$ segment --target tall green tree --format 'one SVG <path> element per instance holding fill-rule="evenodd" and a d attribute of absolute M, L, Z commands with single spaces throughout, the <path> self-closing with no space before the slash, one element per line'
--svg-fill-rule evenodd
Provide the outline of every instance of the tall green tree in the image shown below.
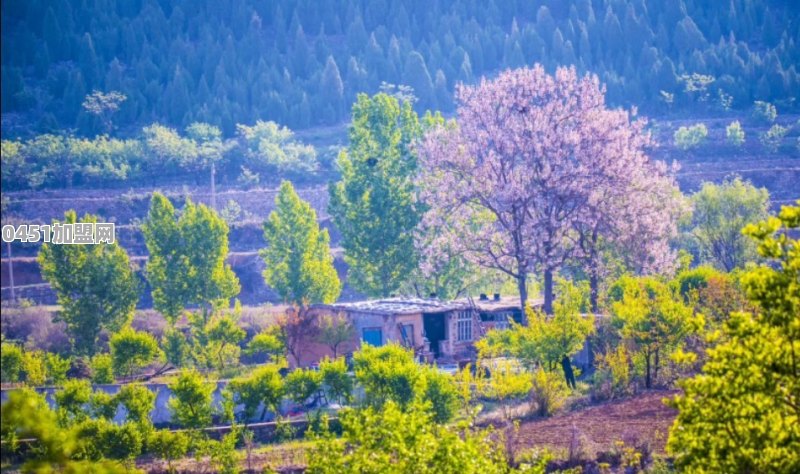
<path fill-rule="evenodd" d="M 316 214 L 310 204 L 300 199 L 289 181 L 283 181 L 275 201 L 276 207 L 264 224 L 264 235 L 269 246 L 259 252 L 266 265 L 263 275 L 266 283 L 276 291 L 285 302 L 304 307 L 312 303 L 331 303 L 337 299 L 341 291 L 342 286 L 334 267 L 329 242 L 328 230 L 320 230 Z"/>
<path fill-rule="evenodd" d="M 701 258 L 726 271 L 741 267 L 747 262 L 757 258 L 756 247 L 752 241 L 742 234 L 742 229 L 749 223 L 766 219 L 770 203 L 768 190 L 762 188 L 758 188 L 738 177 L 718 185 L 710 182 L 704 183 L 701 189 L 691 197 L 693 207 L 691 236 L 696 245 Z"/>
<path fill-rule="evenodd" d="M 147 276 L 152 288 L 154 307 L 165 315 L 170 322 L 174 323 L 184 309 L 190 305 L 201 306 L 205 320 L 213 311 L 238 294 L 240 290 L 239 282 L 230 265 L 225 263 L 228 252 L 228 225 L 215 212 L 202 204 L 196 205 L 188 200 L 179 218 L 172 204 L 164 195 L 157 192 L 153 194 L 147 219 L 142 228 L 149 254 L 147 266 Z"/>
<path fill-rule="evenodd" d="M 57 316 L 65 322 L 74 350 L 79 354 L 93 355 L 96 351 L 97 339 L 103 329 L 112 332 L 117 331 L 131 319 L 139 296 L 139 283 L 125 251 L 116 242 L 109 244 L 64 245 L 44 243 L 37 258 L 44 278 L 56 292 L 60 308 Z M 63 224 L 76 224 L 77 219 L 75 211 L 67 211 Z M 88 214 L 81 219 L 80 223 L 97 223 L 97 217 Z"/>
<path fill-rule="evenodd" d="M 625 339 L 632 342 L 645 359 L 645 386 L 649 389 L 658 378 L 658 372 L 663 358 L 682 341 L 685 335 L 693 330 L 701 321 L 694 317 L 691 307 L 685 304 L 677 289 L 653 277 L 643 277 L 637 278 L 626 276 L 618 281 L 612 291 L 621 293 L 618 299 L 612 303 L 612 324 L 619 329 L 620 335 Z"/>
<path fill-rule="evenodd" d="M 395 97 L 382 93 L 371 97 L 360 93 L 352 110 L 352 124 L 349 131 L 349 147 L 340 153 L 338 163 L 342 176 L 340 181 L 330 186 L 330 211 L 337 227 L 342 233 L 342 244 L 345 250 L 345 259 L 349 266 L 349 279 L 356 288 L 372 296 L 388 296 L 400 286 L 403 281 L 416 267 L 413 231 L 419 222 L 422 209 L 415 197 L 414 178 L 417 166 L 416 156 L 410 147 L 421 131 L 418 117 L 408 101 L 400 101 Z"/>
<path fill-rule="evenodd" d="M 793 206 L 784 206 L 778 216 L 746 227 L 745 233 L 757 242 L 759 254 L 770 262 L 746 273 L 741 280 L 748 298 L 757 310 L 753 312 L 734 312 L 725 324 L 717 346 L 708 351 L 708 359 L 701 374 L 680 383 L 685 393 L 675 397 L 671 404 L 680 411 L 669 434 L 668 449 L 675 459 L 676 466 L 687 472 L 756 472 L 789 473 L 800 472 L 800 240 L 791 237 L 800 227 L 800 200 Z"/>

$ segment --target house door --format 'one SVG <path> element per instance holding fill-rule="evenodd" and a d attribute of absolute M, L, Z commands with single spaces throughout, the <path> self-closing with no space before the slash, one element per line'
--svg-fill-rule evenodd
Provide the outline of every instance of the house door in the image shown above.
<path fill-rule="evenodd" d="M 429 342 L 431 350 L 436 358 L 440 357 L 439 348 L 439 342 L 446 339 L 446 330 L 445 325 L 446 313 L 434 313 L 432 314 L 423 314 L 423 326 L 425 333 L 425 335 Z"/>

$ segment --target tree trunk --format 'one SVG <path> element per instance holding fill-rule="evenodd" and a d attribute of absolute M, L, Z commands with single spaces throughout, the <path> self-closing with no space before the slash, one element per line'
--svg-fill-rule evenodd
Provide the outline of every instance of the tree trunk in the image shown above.
<path fill-rule="evenodd" d="M 522 313 L 522 324 L 525 325 L 527 324 L 527 318 L 526 311 L 528 295 L 527 290 L 527 273 L 521 272 L 517 279 L 519 295 L 520 297 L 520 306 Z"/>
<path fill-rule="evenodd" d="M 592 268 L 590 276 L 590 302 L 591 310 L 593 314 L 599 314 L 599 306 L 598 302 L 599 292 L 599 279 L 597 275 L 596 269 Z"/>
<path fill-rule="evenodd" d="M 659 362 L 659 349 L 655 349 L 654 369 L 653 367 L 654 373 L 653 378 L 656 383 L 657 383 L 658 379 Z"/>
<path fill-rule="evenodd" d="M 564 374 L 567 384 L 570 388 L 575 389 L 576 387 L 576 383 L 573 370 L 572 369 L 570 360 L 568 356 L 564 355 L 561 361 L 561 363 Z"/>
<path fill-rule="evenodd" d="M 553 314 L 553 301 L 554 297 L 553 292 L 553 277 L 552 270 L 547 269 L 544 273 L 544 304 L 543 308 L 545 313 L 549 315 Z"/>
<path fill-rule="evenodd" d="M 650 389 L 652 385 L 651 380 L 651 356 L 649 352 L 645 352 L 646 372 L 646 389 Z"/>

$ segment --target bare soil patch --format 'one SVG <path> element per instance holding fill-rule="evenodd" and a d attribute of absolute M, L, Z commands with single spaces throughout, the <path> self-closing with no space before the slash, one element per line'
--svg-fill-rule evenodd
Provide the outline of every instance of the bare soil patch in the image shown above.
<path fill-rule="evenodd" d="M 677 415 L 677 411 L 663 404 L 663 398 L 669 398 L 679 392 L 672 390 L 653 390 L 623 400 L 609 402 L 545 419 L 530 420 L 522 423 L 516 441 L 516 449 L 521 450 L 538 447 L 546 447 L 559 452 L 567 450 L 575 428 L 588 453 L 596 454 L 600 452 L 610 451 L 616 441 L 623 441 L 630 446 L 649 443 L 654 452 L 663 454 L 670 426 Z"/>

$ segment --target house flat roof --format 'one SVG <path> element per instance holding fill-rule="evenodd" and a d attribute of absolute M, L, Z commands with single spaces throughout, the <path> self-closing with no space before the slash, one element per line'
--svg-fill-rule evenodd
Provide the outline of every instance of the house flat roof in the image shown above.
<path fill-rule="evenodd" d="M 431 299 L 412 297 L 394 297 L 380 299 L 352 302 L 343 302 L 324 305 L 314 305 L 314 307 L 321 308 L 326 308 L 337 311 L 344 311 L 387 315 L 400 314 L 433 313 L 438 313 L 469 308 L 469 303 L 465 301 L 444 301 L 437 299 Z"/>
<path fill-rule="evenodd" d="M 471 298 L 475 306 L 479 311 L 484 311 L 488 312 L 508 310 L 520 309 L 519 297 L 513 296 L 502 297 L 498 300 L 494 300 L 492 296 L 490 295 L 488 300 L 481 300 L 478 298 Z M 539 298 L 528 298 L 528 305 L 534 308 L 539 307 L 543 305 L 543 299 Z M 460 301 L 468 303 L 468 299 L 461 299 Z"/>

